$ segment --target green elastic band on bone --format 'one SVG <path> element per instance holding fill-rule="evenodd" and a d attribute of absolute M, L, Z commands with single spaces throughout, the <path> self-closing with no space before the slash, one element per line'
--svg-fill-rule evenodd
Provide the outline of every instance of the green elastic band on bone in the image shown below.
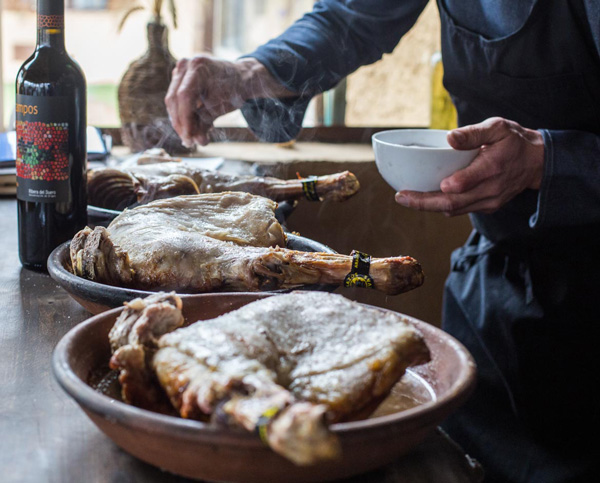
<path fill-rule="evenodd" d="M 346 276 L 344 280 L 344 287 L 351 287 L 374 288 L 374 283 L 373 278 L 369 275 L 371 259 L 371 256 L 365 253 L 356 250 L 351 253 L 353 257 L 351 270 Z"/>
<path fill-rule="evenodd" d="M 266 445 L 268 445 L 267 433 L 268 425 L 273 418 L 281 411 L 281 408 L 275 407 L 271 407 L 264 411 L 262 415 L 259 418 L 256 424 L 256 431 L 260 438 L 262 442 Z"/>
<path fill-rule="evenodd" d="M 310 201 L 319 201 L 320 199 L 316 191 L 316 184 L 317 176 L 310 176 L 306 178 L 301 180 L 303 191 L 306 198 Z"/>

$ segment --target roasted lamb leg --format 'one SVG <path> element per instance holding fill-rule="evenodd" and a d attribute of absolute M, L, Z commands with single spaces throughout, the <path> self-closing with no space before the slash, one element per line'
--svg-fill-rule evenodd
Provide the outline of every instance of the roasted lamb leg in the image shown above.
<path fill-rule="evenodd" d="M 113 209 L 122 209 L 135 203 L 144 204 L 154 200 L 174 197 L 181 195 L 230 191 L 243 191 L 266 197 L 276 201 L 293 200 L 305 197 L 314 200 L 324 200 L 343 201 L 354 195 L 359 190 L 359 182 L 353 174 L 347 171 L 309 179 L 282 180 L 274 177 L 238 176 L 229 175 L 196 167 L 191 164 L 161 156 L 141 157 L 136 165 L 126 166 L 118 169 L 112 168 L 93 170 L 88 173 L 89 202 L 93 205 Z"/>
<path fill-rule="evenodd" d="M 124 400 L 131 402 L 133 396 L 145 407 L 153 407 L 155 392 L 137 386 L 150 378 L 146 372 L 153 371 L 175 409 L 184 417 L 210 420 L 215 423 L 257 432 L 272 449 L 301 466 L 337 457 L 341 451 L 337 439 L 326 427 L 330 423 L 343 420 L 385 396 L 409 366 L 427 362 L 430 354 L 420 334 L 399 315 L 351 302 L 342 296 L 317 292 L 297 292 L 263 299 L 212 320 L 199 322 L 174 331 L 180 318 L 177 298 L 172 295 L 151 302 L 137 300 L 129 303 L 110 333 L 112 351 L 111 367 L 120 370 Z M 143 353 L 145 357 L 122 357 L 132 352 Z M 148 393 L 148 401 L 140 400 L 140 395 Z"/>
<path fill-rule="evenodd" d="M 308 284 L 322 284 L 343 285 L 353 269 L 354 257 L 345 255 L 294 251 L 285 248 L 285 235 L 274 214 L 275 203 L 270 200 L 245 193 L 235 192 L 186 196 L 157 201 L 123 212 L 107 228 L 99 227 L 80 231 L 74 238 L 71 245 L 71 260 L 74 273 L 85 278 L 107 284 L 150 290 L 172 290 L 195 293 L 224 290 L 253 291 L 292 288 Z M 421 286 L 424 277 L 420 266 L 411 256 L 371 259 L 368 275 L 374 288 L 389 294 L 397 294 Z"/>
<path fill-rule="evenodd" d="M 161 390 L 152 367 L 152 358 L 158 348 L 158 339 L 164 334 L 172 331 L 182 326 L 184 321 L 181 311 L 181 299 L 173 294 L 159 293 L 143 299 L 136 299 L 126 305 L 125 309 L 109 333 L 109 338 L 113 355 L 110 363 L 115 367 L 121 367 L 119 378 L 122 388 L 123 399 L 130 404 L 146 409 L 166 414 L 174 414 L 173 408 L 165 392 Z"/>

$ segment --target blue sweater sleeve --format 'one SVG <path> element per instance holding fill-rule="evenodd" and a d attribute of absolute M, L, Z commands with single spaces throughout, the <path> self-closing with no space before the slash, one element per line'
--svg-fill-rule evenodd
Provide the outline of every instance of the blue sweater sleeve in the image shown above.
<path fill-rule="evenodd" d="M 313 11 L 304 16 L 278 37 L 266 43 L 248 56 L 258 59 L 280 83 L 290 91 L 297 93 L 297 97 L 282 99 L 253 99 L 244 104 L 242 111 L 250 127 L 259 138 L 271 142 L 282 142 L 295 138 L 300 130 L 305 111 L 309 101 L 314 95 L 332 88 L 346 76 L 362 65 L 370 64 L 380 59 L 384 53 L 390 53 L 405 33 L 411 28 L 426 5 L 428 0 L 321 0 L 315 4 Z"/>
<path fill-rule="evenodd" d="M 593 224 L 600 224 L 600 136 L 590 133 L 578 131 L 563 131 L 541 130 L 544 140 L 545 149 L 544 172 L 538 199 L 538 208 L 529 221 L 532 228 L 570 226 Z"/>

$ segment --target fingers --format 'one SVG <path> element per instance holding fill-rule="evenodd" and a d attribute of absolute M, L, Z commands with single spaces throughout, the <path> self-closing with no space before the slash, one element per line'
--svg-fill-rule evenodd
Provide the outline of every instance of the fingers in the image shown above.
<path fill-rule="evenodd" d="M 186 73 L 187 67 L 188 59 L 180 59 L 177 63 L 173 71 L 171 80 L 165 99 L 165 103 L 171 123 L 176 132 L 181 136 L 181 123 L 178 116 L 178 105 L 177 92 Z"/>
<path fill-rule="evenodd" d="M 173 77 L 166 96 L 165 101 L 172 124 L 186 146 L 191 146 L 194 142 L 204 145 L 208 143 L 208 131 L 212 129 L 214 120 L 218 117 L 242 106 L 245 100 L 243 95 L 244 87 L 242 76 L 243 65 L 199 55 L 193 58 L 180 60 L 173 72 Z"/>
<path fill-rule="evenodd" d="M 513 128 L 512 122 L 501 118 L 490 118 L 478 124 L 467 126 L 451 131 L 448 135 L 448 143 L 458 149 L 475 149 L 481 147 L 481 151 L 469 166 L 442 180 L 440 188 L 443 193 L 461 193 L 472 189 L 487 179 L 499 176 L 501 172 L 502 166 L 491 152 L 490 146 L 501 142 L 510 136 Z"/>
<path fill-rule="evenodd" d="M 490 156 L 490 149 L 483 147 L 478 155 L 469 166 L 456 172 L 442 181 L 440 187 L 441 191 L 445 193 L 461 193 L 472 189 L 486 180 L 500 175 L 502 171 L 502 164 L 495 160 L 493 154 Z"/>
<path fill-rule="evenodd" d="M 471 125 L 455 129 L 448 134 L 448 143 L 455 149 L 462 150 L 475 149 L 486 144 L 492 144 L 500 141 L 510 134 L 512 126 L 512 122 L 502 118 L 497 117 L 490 118 L 478 124 Z"/>
<path fill-rule="evenodd" d="M 207 88 L 207 84 L 204 66 L 206 62 L 205 57 L 196 57 L 192 59 L 182 59 L 177 63 L 165 100 L 166 107 L 173 127 L 181 138 L 184 145 L 190 147 L 196 142 L 203 145 L 208 144 L 208 130 L 212 128 L 213 119 L 206 110 L 202 110 L 203 104 L 202 95 L 203 89 Z"/>
<path fill-rule="evenodd" d="M 428 211 L 444 213 L 448 216 L 455 216 L 473 212 L 492 213 L 501 207 L 503 202 L 499 196 L 491 190 L 490 186 L 485 183 L 475 189 L 465 193 L 455 194 L 447 194 L 440 192 L 426 192 L 404 191 L 397 193 L 395 197 L 396 201 L 403 206 L 421 211 Z"/>
<path fill-rule="evenodd" d="M 403 191 L 396 193 L 395 198 L 397 203 L 403 206 L 420 211 L 447 212 L 451 212 L 456 209 L 459 209 L 458 200 L 461 195 L 449 195 L 439 192 L 428 192 Z"/>
<path fill-rule="evenodd" d="M 409 191 L 396 193 L 396 201 L 401 205 L 418 210 L 442 212 L 449 216 L 459 215 L 472 212 L 493 213 L 514 197 L 526 189 L 539 189 L 543 175 L 544 153 L 543 138 L 539 132 L 526 129 L 514 122 L 499 118 L 491 118 L 481 123 L 457 129 L 449 133 L 448 140 L 453 147 L 460 146 L 465 149 L 480 147 L 478 155 L 469 166 L 442 180 L 439 191 L 426 193 Z"/>
<path fill-rule="evenodd" d="M 191 146 L 193 143 L 193 137 L 200 131 L 200 120 L 196 110 L 202 105 L 200 88 L 201 82 L 198 71 L 199 70 L 190 64 L 181 82 L 177 91 L 177 116 L 179 124 L 179 134 L 185 145 Z"/>
<path fill-rule="evenodd" d="M 213 127 L 213 123 L 214 119 L 208 111 L 202 106 L 195 112 L 197 129 L 192 136 L 193 141 L 200 145 L 204 146 L 209 143 L 209 137 L 208 133 Z"/>

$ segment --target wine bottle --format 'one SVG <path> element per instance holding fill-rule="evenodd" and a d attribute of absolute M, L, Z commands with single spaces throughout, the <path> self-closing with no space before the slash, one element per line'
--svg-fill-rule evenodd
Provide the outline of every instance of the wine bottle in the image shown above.
<path fill-rule="evenodd" d="M 64 0 L 37 0 L 37 45 L 33 54 L 20 68 L 16 81 L 17 191 L 19 241 L 19 256 L 23 266 L 37 270 L 45 270 L 48 256 L 55 247 L 69 239 L 86 224 L 87 189 L 86 180 L 86 83 L 82 70 L 65 50 L 64 29 Z"/>

